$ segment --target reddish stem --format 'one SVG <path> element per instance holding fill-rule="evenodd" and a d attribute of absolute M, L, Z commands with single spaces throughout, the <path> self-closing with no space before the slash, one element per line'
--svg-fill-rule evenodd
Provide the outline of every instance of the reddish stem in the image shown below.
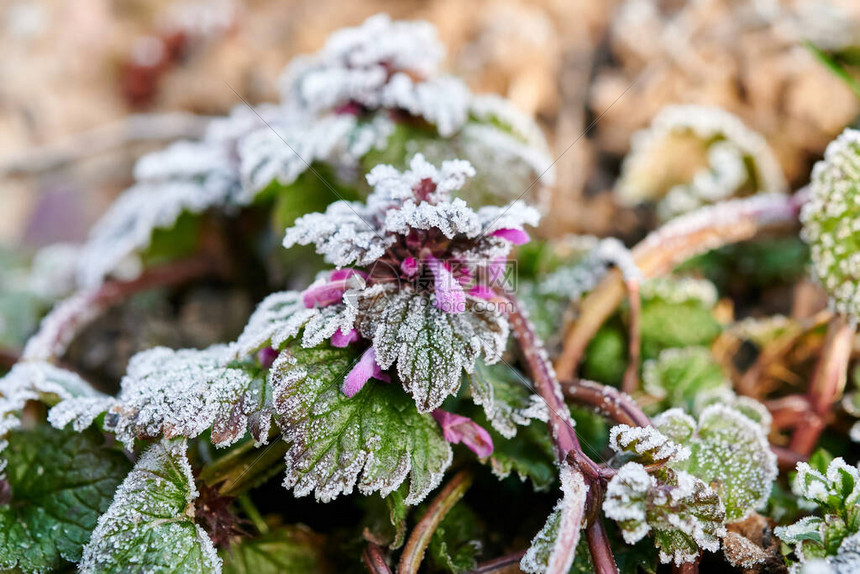
<path fill-rule="evenodd" d="M 372 542 L 369 542 L 363 552 L 363 561 L 368 570 L 373 574 L 391 574 L 391 570 L 387 563 L 380 547 L 376 544 Z"/>
<path fill-rule="evenodd" d="M 630 311 L 629 326 L 629 357 L 628 364 L 623 378 L 622 389 L 625 393 L 632 393 L 637 389 L 639 381 L 639 372 L 641 349 L 641 300 L 638 280 L 631 280 L 626 283 L 628 295 Z"/>
<path fill-rule="evenodd" d="M 10 349 L 0 348 L 0 368 L 6 369 L 10 369 L 16 363 L 20 360 L 20 354 Z"/>
<path fill-rule="evenodd" d="M 526 549 L 510 554 L 479 564 L 475 569 L 470 572 L 473 574 L 500 574 L 504 572 L 520 572 L 519 565 L 522 558 L 526 553 Z"/>
<path fill-rule="evenodd" d="M 22 360 L 55 361 L 62 357 L 73 340 L 90 324 L 110 308 L 128 299 L 131 295 L 151 289 L 182 284 L 214 273 L 218 270 L 215 259 L 207 257 L 200 257 L 174 262 L 147 270 L 136 279 L 126 281 L 114 280 L 108 281 L 98 287 L 81 291 L 56 305 L 43 319 L 37 332 L 28 342 L 21 357 Z"/>
<path fill-rule="evenodd" d="M 586 537 L 596 574 L 618 574 L 618 569 L 611 550 L 606 530 L 602 521 L 599 516 L 595 516 L 586 529 Z"/>
<path fill-rule="evenodd" d="M 575 381 L 565 381 L 561 383 L 565 396 L 572 401 L 587 407 L 617 423 L 632 426 L 650 426 L 651 422 L 649 418 L 641 409 L 630 396 L 613 387 L 584 379 L 579 379 Z"/>

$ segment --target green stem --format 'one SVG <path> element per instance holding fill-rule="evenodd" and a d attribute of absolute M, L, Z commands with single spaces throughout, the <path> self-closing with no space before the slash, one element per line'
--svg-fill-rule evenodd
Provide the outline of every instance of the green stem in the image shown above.
<path fill-rule="evenodd" d="M 804 45 L 823 66 L 840 79 L 851 89 L 858 98 L 860 98 L 860 82 L 845 69 L 845 67 L 832 56 L 808 41 L 804 41 Z"/>
<path fill-rule="evenodd" d="M 269 533 L 269 528 L 259 511 L 253 503 L 248 494 L 242 494 L 238 496 L 237 500 L 242 509 L 261 535 L 265 535 Z"/>

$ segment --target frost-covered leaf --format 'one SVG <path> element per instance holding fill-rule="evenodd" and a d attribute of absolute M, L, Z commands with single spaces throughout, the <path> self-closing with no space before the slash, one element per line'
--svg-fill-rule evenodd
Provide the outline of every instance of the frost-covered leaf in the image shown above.
<path fill-rule="evenodd" d="M 141 158 L 135 168 L 136 185 L 125 191 L 92 229 L 89 239 L 82 250 L 78 265 L 78 283 L 83 286 L 99 285 L 104 278 L 116 271 L 132 257 L 148 247 L 156 230 L 172 228 L 183 213 L 197 214 L 213 207 L 224 207 L 239 188 L 238 173 L 228 147 L 215 142 L 178 142 L 162 151 L 152 153 Z"/>
<path fill-rule="evenodd" d="M 9 464 L 5 486 L 10 490 L 10 498 L 0 505 L 0 568 L 26 572 L 48 572 L 80 560 L 83 546 L 87 542 L 100 514 L 107 509 L 117 487 L 132 466 L 120 451 L 105 446 L 101 433 L 91 430 L 81 434 L 40 425 L 31 430 L 16 430 L 9 433 L 6 454 Z"/>
<path fill-rule="evenodd" d="M 270 371 L 270 377 L 276 391 L 278 412 L 282 415 L 285 439 L 291 444 L 286 456 L 287 472 L 284 485 L 300 497 L 314 492 L 319 501 L 329 501 L 341 494 L 348 494 L 356 487 L 364 495 L 379 491 L 384 496 L 392 492 L 410 475 L 407 504 L 417 504 L 439 483 L 451 460 L 452 452 L 432 417 L 418 413 L 413 403 L 396 385 L 370 381 L 351 399 L 340 391 L 344 378 L 359 357 L 353 350 L 333 348 L 326 345 L 314 348 L 303 348 L 293 344 L 282 352 Z"/>
<path fill-rule="evenodd" d="M 439 569 L 455 573 L 470 572 L 474 570 L 482 550 L 482 544 L 479 537 L 482 531 L 478 516 L 467 507 L 464 503 L 460 502 L 449 511 L 433 533 L 428 548 L 428 552 L 431 560 Z"/>
<path fill-rule="evenodd" d="M 846 464 L 840 456 L 830 462 L 825 473 L 820 472 L 804 462 L 798 463 L 796 476 L 793 485 L 794 493 L 833 512 L 839 513 L 852 508 L 860 502 L 860 475 L 857 468 Z"/>
<path fill-rule="evenodd" d="M 667 349 L 661 352 L 658 358 L 644 362 L 642 376 L 643 388 L 646 393 L 659 401 L 651 408 L 656 412 L 675 407 L 684 409 L 689 412 L 693 412 L 693 406 L 698 396 L 719 389 L 726 389 L 731 386 L 719 362 L 715 360 L 709 349 L 700 347 L 689 347 L 681 349 Z"/>
<path fill-rule="evenodd" d="M 546 491 L 556 479 L 555 459 L 551 440 L 545 424 L 534 420 L 530 425 L 521 428 L 515 437 L 507 439 L 501 436 L 497 436 L 491 431 L 494 449 L 489 459 L 493 474 L 500 478 L 505 478 L 514 473 L 523 481 L 529 479 L 536 491 Z"/>
<path fill-rule="evenodd" d="M 735 532 L 728 532 L 723 539 L 723 551 L 727 561 L 735 567 L 749 569 L 761 564 L 768 559 L 768 554 L 759 546 L 747 538 Z"/>
<path fill-rule="evenodd" d="M 676 564 L 693 561 L 702 549 L 714 552 L 720 548 L 720 539 L 725 533 L 725 510 L 718 494 L 705 483 L 688 473 L 665 468 L 651 476 L 641 464 L 630 462 L 621 467 L 608 484 L 603 505 L 605 515 L 616 521 L 621 529 L 624 540 L 629 544 L 634 544 L 653 531 L 655 542 L 660 551 L 660 560 L 665 563 L 672 561 Z"/>
<path fill-rule="evenodd" d="M 280 574 L 288 572 L 292 574 L 314 574 L 331 571 L 325 552 L 325 538 L 302 525 L 290 525 L 273 529 L 268 533 L 255 538 L 244 538 L 234 543 L 219 553 L 223 561 L 223 574 Z"/>
<path fill-rule="evenodd" d="M 10 430 L 18 428 L 21 423 L 20 414 L 27 401 L 39 401 L 49 406 L 61 401 L 76 398 L 97 402 L 107 398 L 94 389 L 77 374 L 46 362 L 36 361 L 18 362 L 0 381 L 0 451 L 6 445 L 2 440 Z M 0 471 L 4 468 L 4 462 L 0 459 Z"/>
<path fill-rule="evenodd" d="M 710 306 L 698 299 L 692 298 L 680 301 L 666 300 L 659 296 L 652 298 L 643 297 L 640 323 L 643 357 L 650 358 L 657 357 L 662 350 L 672 348 L 684 348 L 694 346 L 709 346 L 720 333 L 723 328 L 715 318 Z"/>
<path fill-rule="evenodd" d="M 88 399 L 72 399 L 62 402 L 51 410 L 50 419 L 53 425 L 61 428 L 73 420 L 78 428 L 88 426 L 100 412 L 106 412 L 105 426 L 131 449 L 136 438 L 179 437 L 193 438 L 210 429 L 212 443 L 218 446 L 227 446 L 241 439 L 248 429 L 257 442 L 267 442 L 274 409 L 272 391 L 258 365 L 251 362 L 236 362 L 232 346 L 217 345 L 204 350 L 175 350 L 159 347 L 138 353 L 130 362 L 119 393 L 115 398 L 94 403 Z"/>
<path fill-rule="evenodd" d="M 620 455 L 624 455 L 644 465 L 662 464 L 681 461 L 687 459 L 690 455 L 690 451 L 681 444 L 677 444 L 653 427 L 631 427 L 627 425 L 615 425 L 610 431 L 609 446 Z"/>
<path fill-rule="evenodd" d="M 186 453 L 185 440 L 157 442 L 142 455 L 131 472 L 119 487 L 109 508 L 99 519 L 91 539 L 84 549 L 80 569 L 83 574 L 136 571 L 182 573 L 221 572 L 221 562 L 207 533 L 194 520 L 194 502 L 198 495 Z"/>
<path fill-rule="evenodd" d="M 548 415 L 546 405 L 541 398 L 533 393 L 529 388 L 530 384 L 523 374 L 503 362 L 488 366 L 480 359 L 475 362 L 474 371 L 467 375 L 473 400 L 478 405 L 482 406 L 486 416 L 496 431 L 509 440 L 517 434 L 517 426 L 528 426 L 534 419 L 546 422 Z"/>
<path fill-rule="evenodd" d="M 246 327 L 235 344 L 238 355 L 251 355 L 266 347 L 279 349 L 290 339 L 296 337 L 302 328 L 316 313 L 316 309 L 308 309 L 303 303 L 301 293 L 294 291 L 285 291 L 271 294 L 262 301 L 251 316 Z"/>
<path fill-rule="evenodd" d="M 565 463 L 560 470 L 562 497 L 557 503 L 544 526 L 533 539 L 529 548 L 520 562 L 520 569 L 531 574 L 537 574 L 548 571 L 555 572 L 567 572 L 573 564 L 584 516 L 588 489 L 580 472 Z"/>
<path fill-rule="evenodd" d="M 689 459 L 672 463 L 673 468 L 686 471 L 714 486 L 726 508 L 726 521 L 731 522 L 741 520 L 766 503 L 778 471 L 776 460 L 761 426 L 736 410 L 724 405 L 713 405 L 705 409 L 699 417 L 697 427 L 687 439 L 683 435 L 689 432 L 689 417 L 675 409 L 669 410 L 654 419 L 654 427 L 691 450 Z"/>
<path fill-rule="evenodd" d="M 860 532 L 845 538 L 841 543 L 838 550 L 835 555 L 821 558 L 815 558 L 808 561 L 801 570 L 802 574 L 854 574 L 860 570 Z"/>
<path fill-rule="evenodd" d="M 408 287 L 387 297 L 371 300 L 372 307 L 361 310 L 358 321 L 358 329 L 364 337 L 372 340 L 380 367 L 386 369 L 395 366 L 405 389 L 414 399 L 420 412 L 430 412 L 439 407 L 448 395 L 455 394 L 460 385 L 462 372 L 473 372 L 476 359 L 482 357 L 486 364 L 493 364 L 500 359 L 506 345 L 509 327 L 506 319 L 495 310 L 473 310 L 476 300 L 466 299 L 466 311 L 462 313 L 448 313 L 435 306 L 428 297 Z"/>

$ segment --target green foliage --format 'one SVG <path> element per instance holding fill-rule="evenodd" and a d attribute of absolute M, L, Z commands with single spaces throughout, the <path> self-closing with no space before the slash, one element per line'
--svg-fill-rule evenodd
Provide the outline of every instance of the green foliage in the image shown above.
<path fill-rule="evenodd" d="M 617 386 L 621 383 L 626 367 L 628 355 L 628 344 L 626 336 L 620 326 L 611 324 L 602 326 L 588 344 L 583 366 L 583 373 L 586 378 Z"/>
<path fill-rule="evenodd" d="M 80 561 L 83 546 L 88 541 L 100 514 L 108 509 L 115 490 L 132 465 L 119 450 L 104 446 L 102 434 L 94 430 L 78 433 L 40 425 L 31 430 L 15 430 L 8 435 L 9 444 L 5 452 L 8 462 L 5 486 L 10 492 L 10 498 L 0 505 L 0 567 L 25 572 L 44 572 L 62 568 L 70 562 Z"/>
<path fill-rule="evenodd" d="M 476 514 L 469 509 L 464 503 L 460 502 L 451 509 L 434 532 L 429 545 L 428 550 L 431 559 L 437 568 L 456 573 L 468 572 L 474 570 L 482 548 L 480 539 L 483 529 Z"/>
<path fill-rule="evenodd" d="M 473 372 L 465 375 L 475 404 L 482 406 L 486 416 L 496 431 L 506 438 L 511 438 L 516 435 L 518 426 L 529 425 L 532 419 L 547 421 L 546 404 L 529 389 L 534 386 L 522 373 L 504 362 L 488 365 L 483 360 L 476 360 Z"/>
<path fill-rule="evenodd" d="M 220 556 L 223 561 L 223 574 L 279 574 L 287 572 L 294 574 L 313 574 L 331 571 L 325 552 L 325 540 L 306 527 L 299 525 L 291 525 L 278 527 L 259 537 L 241 539 L 219 552 Z"/>
<path fill-rule="evenodd" d="M 507 440 L 491 428 L 490 432 L 493 439 L 494 449 L 488 460 L 494 474 L 500 478 L 506 478 L 512 473 L 516 473 L 521 480 L 529 479 L 536 491 L 543 491 L 548 489 L 556 480 L 556 470 L 551 440 L 547 431 L 546 424 L 535 420 L 529 426 L 521 428 L 516 436 Z"/>
<path fill-rule="evenodd" d="M 347 397 L 339 389 L 358 355 L 350 348 L 338 349 L 326 345 L 306 349 L 295 343 L 286 349 L 272 367 L 272 376 L 281 391 L 276 400 L 286 441 L 291 443 L 286 456 L 287 470 L 284 485 L 301 497 L 314 491 L 318 500 L 327 501 L 352 491 L 357 482 L 358 491 L 367 495 L 379 490 L 384 497 L 392 492 L 411 474 L 406 504 L 417 504 L 439 483 L 451 460 L 452 452 L 431 416 L 418 413 L 412 400 L 395 385 L 369 381 L 355 397 Z"/>
<path fill-rule="evenodd" d="M 670 302 L 656 299 L 649 301 L 643 301 L 641 319 L 642 357 L 647 358 L 657 357 L 663 349 L 693 346 L 707 346 L 720 334 L 722 327 L 715 319 L 710 309 L 698 301 Z"/>
<path fill-rule="evenodd" d="M 185 440 L 156 443 L 140 458 L 132 471 L 120 486 L 107 512 L 101 516 L 90 541 L 84 549 L 80 570 L 83 574 L 140 571 L 178 573 L 220 572 L 221 562 L 208 535 L 194 520 L 195 514 L 194 502 L 198 494 L 185 452 Z"/>
<path fill-rule="evenodd" d="M 643 367 L 642 379 L 644 391 L 658 401 L 647 406 L 651 412 L 656 413 L 673 407 L 682 408 L 688 412 L 694 412 L 694 406 L 699 396 L 721 389 L 728 389 L 730 384 L 720 365 L 713 357 L 709 349 L 700 347 L 689 347 L 682 349 L 668 349 L 661 352 L 657 359 L 648 360 Z"/>
<path fill-rule="evenodd" d="M 727 523 L 742 520 L 755 510 L 765 504 L 778 471 L 775 456 L 772 452 L 761 425 L 732 408 L 724 405 L 713 405 L 704 410 L 696 423 L 687 415 L 676 409 L 669 410 L 654 419 L 655 427 L 670 438 L 690 449 L 690 457 L 685 460 L 670 463 L 674 469 L 685 471 L 713 486 L 725 506 Z"/>

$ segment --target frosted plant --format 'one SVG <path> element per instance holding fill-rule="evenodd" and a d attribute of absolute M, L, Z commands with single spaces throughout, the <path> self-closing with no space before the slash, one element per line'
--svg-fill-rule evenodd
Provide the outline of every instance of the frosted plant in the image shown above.
<path fill-rule="evenodd" d="M 583 519 L 589 486 L 583 481 L 582 475 L 565 463 L 560 470 L 562 497 L 557 503 L 545 524 L 532 541 L 528 550 L 521 560 L 520 565 L 523 571 L 533 574 L 545 572 L 568 572 L 572 565 L 579 537 L 580 526 Z"/>
<path fill-rule="evenodd" d="M 650 474 L 641 463 L 629 462 L 618 470 L 607 486 L 603 507 L 606 516 L 616 521 L 621 529 L 625 543 L 634 544 L 652 532 L 663 563 L 673 562 L 677 565 L 695 560 L 701 550 L 717 551 L 720 546 L 720 539 L 725 533 L 725 510 L 718 494 L 703 481 L 684 471 L 677 471 L 664 467 Z"/>
<path fill-rule="evenodd" d="M 567 297 L 575 301 L 596 287 L 613 265 L 620 269 L 626 281 L 642 281 L 642 274 L 636 265 L 632 255 L 622 242 L 614 238 L 607 238 L 595 242 L 594 246 L 576 265 L 564 266 L 550 274 L 542 281 L 539 287 L 542 293 L 557 296 Z"/>
<path fill-rule="evenodd" d="M 711 281 L 687 277 L 680 277 L 674 278 L 661 277 L 652 278 L 642 282 L 641 289 L 641 295 L 643 299 L 659 299 L 674 304 L 679 304 L 687 302 L 697 302 L 710 309 L 717 303 L 718 297 L 717 289 Z"/>
<path fill-rule="evenodd" d="M 83 401 L 91 401 L 100 402 L 107 398 L 95 390 L 77 374 L 44 362 L 21 362 L 12 367 L 10 372 L 0 379 L 0 452 L 8 445 L 6 438 L 10 432 L 21 427 L 21 412 L 28 401 L 39 401 L 49 405 L 55 404 L 61 401 L 79 398 Z M 0 472 L 6 467 L 5 459 L 0 459 Z"/>
<path fill-rule="evenodd" d="M 828 145 L 824 159 L 815 165 L 812 175 L 808 202 L 804 205 L 801 215 L 803 226 L 801 236 L 811 247 L 812 267 L 814 275 L 828 293 L 832 309 L 856 322 L 860 316 L 860 292 L 856 278 L 860 267 L 860 256 L 855 245 L 860 233 L 856 223 L 858 219 L 857 200 L 860 195 L 860 130 L 846 129 L 839 137 Z"/>
<path fill-rule="evenodd" d="M 459 388 L 462 371 L 471 372 L 479 356 L 489 365 L 498 361 L 505 347 L 509 327 L 506 319 L 492 303 L 496 295 L 492 288 L 503 289 L 504 259 L 513 245 L 529 240 L 523 226 L 536 224 L 539 216 L 535 210 L 517 202 L 504 208 L 491 206 L 473 210 L 461 199 L 450 197 L 474 172 L 468 161 L 443 162 L 438 169 L 418 155 L 412 159 L 409 170 L 401 172 L 389 166 L 376 166 L 366 178 L 374 189 L 365 203 L 336 202 L 323 213 L 304 215 L 285 233 L 284 246 L 313 244 L 328 262 L 340 267 L 358 267 L 334 272 L 327 282 L 316 283 L 304 293 L 305 307 L 328 308 L 332 316 L 347 317 L 347 323 L 338 324 L 340 336 L 358 336 L 372 344 L 365 352 L 374 354 L 374 364 L 382 371 L 394 367 L 405 389 L 413 396 L 420 412 L 429 412 L 439 407 L 444 399 Z M 361 381 L 344 387 L 345 392 L 352 395 L 360 386 Z M 372 374 L 372 370 L 364 369 L 364 381 Z M 253 329 L 242 338 L 254 338 Z"/>
<path fill-rule="evenodd" d="M 686 460 L 669 463 L 672 468 L 689 473 L 713 486 L 725 506 L 726 522 L 735 522 L 743 519 L 765 504 L 778 473 L 775 456 L 771 450 L 762 425 L 733 408 L 722 404 L 707 406 L 700 414 L 697 422 L 679 409 L 670 409 L 654 419 L 654 427 L 674 441 L 688 447 L 691 455 Z"/>
<path fill-rule="evenodd" d="M 694 403 L 701 394 L 713 392 L 717 390 L 729 389 L 730 383 L 721 366 L 713 357 L 709 349 L 702 347 L 688 347 L 683 349 L 667 349 L 662 351 L 657 359 L 647 360 L 643 366 L 642 379 L 644 392 L 656 399 L 655 410 L 663 410 L 674 407 L 683 408 L 689 412 L 693 412 Z"/>
<path fill-rule="evenodd" d="M 689 458 L 690 450 L 682 445 L 677 444 L 661 433 L 655 427 L 631 427 L 627 425 L 616 425 L 610 430 L 609 441 L 610 448 L 620 455 L 626 455 L 642 464 L 649 465 L 683 461 Z"/>
<path fill-rule="evenodd" d="M 79 570 L 84 573 L 119 572 L 137 569 L 143 571 L 206 572 L 221 573 L 221 563 L 209 536 L 195 520 L 194 500 L 199 496 L 186 455 L 185 441 L 165 442 L 154 445 L 143 455 L 117 490 L 112 504 L 100 518 L 89 542 L 84 548 Z"/>
<path fill-rule="evenodd" d="M 473 160 L 482 170 L 481 186 L 472 188 L 483 199 L 520 197 L 532 188 L 539 192 L 553 179 L 552 164 L 544 138 L 532 120 L 498 97 L 473 96 L 462 81 L 439 74 L 438 65 L 444 53 L 433 26 L 425 22 L 398 22 L 383 14 L 372 17 L 360 26 L 335 32 L 319 53 L 301 57 L 288 66 L 283 79 L 282 102 L 253 109 L 239 105 L 229 117 L 212 120 L 201 141 L 185 141 L 143 157 L 135 167 L 135 185 L 124 192 L 93 229 L 78 262 L 77 280 L 80 286 L 95 286 L 109 276 L 134 277 L 139 273 L 156 231 L 170 232 L 185 214 L 190 219 L 211 209 L 231 216 L 252 203 L 270 204 L 271 199 L 281 193 L 318 193 L 316 186 L 310 190 L 293 187 L 301 175 L 310 170 L 314 178 L 335 174 L 338 181 L 325 182 L 328 203 L 340 196 L 333 184 L 360 187 L 367 168 L 361 161 L 375 154 L 401 165 L 422 147 L 440 161 L 462 155 Z M 498 165 L 506 165 L 505 174 L 494 178 Z M 328 167 L 322 175 L 317 168 Z"/>
<path fill-rule="evenodd" d="M 858 505 L 860 498 L 860 475 L 856 467 L 847 465 L 842 458 L 834 458 L 825 468 L 815 469 L 807 463 L 798 463 L 793 488 L 795 494 L 817 507 L 823 516 L 808 516 L 788 526 L 778 527 L 774 532 L 782 541 L 792 546 L 799 562 L 808 566 L 803 571 L 816 571 L 841 573 L 850 571 L 849 564 L 856 564 L 858 551 L 857 541 L 860 530 L 860 513 Z"/>
<path fill-rule="evenodd" d="M 742 196 L 760 192 L 785 192 L 786 186 L 780 166 L 764 139 L 748 128 L 735 116 L 718 108 L 695 106 L 668 106 L 654 119 L 650 127 L 635 134 L 632 139 L 631 150 L 624 162 L 616 191 L 619 201 L 629 205 L 644 202 L 656 202 L 662 219 L 666 219 L 733 196 Z"/>

